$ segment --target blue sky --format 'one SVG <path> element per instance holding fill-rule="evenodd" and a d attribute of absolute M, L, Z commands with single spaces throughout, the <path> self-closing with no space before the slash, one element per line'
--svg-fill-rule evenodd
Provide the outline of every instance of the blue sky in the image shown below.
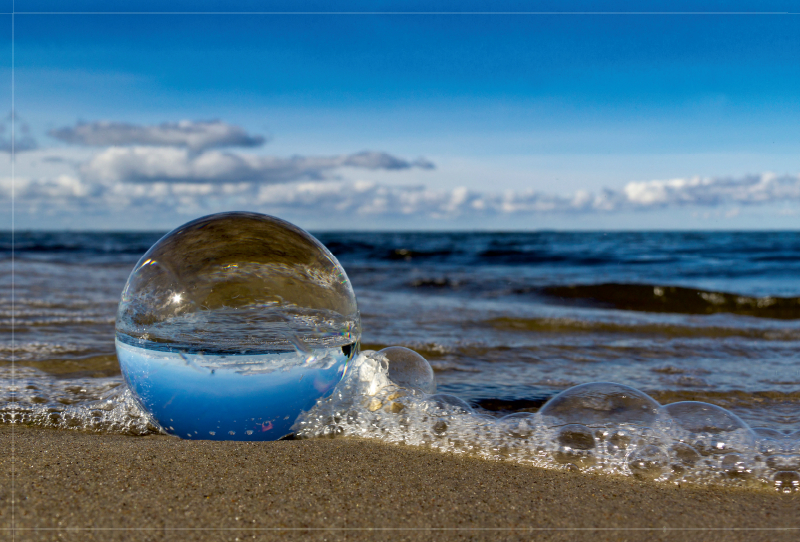
<path fill-rule="evenodd" d="M 16 134 L 15 218 L 16 228 L 169 228 L 202 214 L 239 208 L 277 214 L 312 229 L 500 229 L 797 228 L 800 223 L 800 61 L 800 19 L 796 15 L 738 14 L 640 15 L 278 14 L 42 14 L 37 12 L 65 9 L 63 3 L 16 1 L 14 18 Z M 439 10 L 548 10 L 625 11 L 635 4 L 619 2 L 438 2 Z M 317 10 L 332 3 L 175 2 L 115 4 L 115 9 L 187 10 Z M 663 3 L 635 3 L 636 10 L 784 11 L 791 2 Z M 430 9 L 417 2 L 337 3 L 342 11 L 402 11 Z M 73 1 L 70 10 L 94 11 L 100 3 Z M 9 31 L 6 46 L 0 57 L 11 60 Z M 10 96 L 10 84 L 0 88 L 0 99 Z M 10 60 L 0 79 L 11 81 Z M 1 197 L 10 202 L 9 180 Z"/>

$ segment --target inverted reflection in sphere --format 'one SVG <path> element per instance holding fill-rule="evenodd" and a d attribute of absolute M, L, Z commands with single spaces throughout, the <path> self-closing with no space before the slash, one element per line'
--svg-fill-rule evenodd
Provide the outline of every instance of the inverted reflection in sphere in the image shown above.
<path fill-rule="evenodd" d="M 254 440 L 274 440 L 286 434 L 300 412 L 311 408 L 319 398 L 329 393 L 341 378 L 359 345 L 360 319 L 353 289 L 341 265 L 319 241 L 298 227 L 274 217 L 252 213 L 235 212 L 206 216 L 173 230 L 156 243 L 138 262 L 124 288 L 116 319 L 117 351 L 123 376 L 139 402 L 167 432 L 184 438 Z"/>

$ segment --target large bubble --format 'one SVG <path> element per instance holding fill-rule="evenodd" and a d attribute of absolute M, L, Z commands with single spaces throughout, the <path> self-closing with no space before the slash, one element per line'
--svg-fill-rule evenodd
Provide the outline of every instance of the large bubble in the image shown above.
<path fill-rule="evenodd" d="M 661 409 L 665 417 L 662 423 L 669 435 L 676 440 L 689 444 L 703 455 L 727 453 L 732 450 L 750 449 L 754 446 L 756 436 L 745 422 L 734 414 L 721 407 L 708 403 L 693 401 L 684 401 L 664 405 Z"/>
<path fill-rule="evenodd" d="M 437 390 L 433 371 L 428 361 L 415 351 L 404 347 L 393 346 L 382 349 L 377 353 L 384 355 L 389 362 L 388 373 L 389 378 L 400 387 L 419 390 L 432 395 Z"/>
<path fill-rule="evenodd" d="M 287 434 L 298 416 L 331 391 L 341 379 L 360 342 L 360 319 L 353 289 L 340 263 L 319 241 L 301 229 L 277 218 L 253 213 L 234 212 L 203 217 L 175 229 L 157 242 L 137 263 L 124 288 L 116 320 L 117 351 L 123 376 L 138 401 L 169 434 L 198 439 L 275 440 Z"/>
<path fill-rule="evenodd" d="M 539 412 L 541 415 L 553 418 L 557 424 L 570 424 L 575 423 L 591 426 L 605 426 L 623 424 L 648 425 L 655 421 L 660 405 L 645 393 L 625 385 L 609 382 L 596 382 L 575 386 L 564 391 L 549 400 Z"/>

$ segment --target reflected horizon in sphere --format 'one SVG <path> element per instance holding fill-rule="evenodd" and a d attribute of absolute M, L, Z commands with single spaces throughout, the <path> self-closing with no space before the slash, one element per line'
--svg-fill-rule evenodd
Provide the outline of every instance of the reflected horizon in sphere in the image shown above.
<path fill-rule="evenodd" d="M 165 235 L 140 259 L 126 283 L 117 314 L 116 327 L 117 352 L 123 377 L 138 401 L 168 433 L 185 438 L 221 440 L 275 440 L 288 434 L 299 413 L 309 409 L 339 382 L 360 345 L 360 318 L 353 289 L 340 263 L 320 242 L 303 230 L 283 220 L 255 213 L 235 212 L 206 216 L 188 223 Z"/>

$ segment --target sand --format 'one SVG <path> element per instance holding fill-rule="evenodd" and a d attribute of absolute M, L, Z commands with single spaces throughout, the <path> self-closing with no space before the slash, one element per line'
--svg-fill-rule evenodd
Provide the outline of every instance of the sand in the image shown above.
<path fill-rule="evenodd" d="M 545 470 L 353 439 L 288 441 L 265 443 L 186 441 L 164 436 L 133 437 L 14 427 L 12 461 L 12 430 L 7 426 L 0 428 L 3 451 L 1 462 L 0 527 L 7 540 L 316 540 L 796 540 L 800 538 L 800 494 L 783 495 L 774 491 L 665 486 L 633 479 Z"/>

